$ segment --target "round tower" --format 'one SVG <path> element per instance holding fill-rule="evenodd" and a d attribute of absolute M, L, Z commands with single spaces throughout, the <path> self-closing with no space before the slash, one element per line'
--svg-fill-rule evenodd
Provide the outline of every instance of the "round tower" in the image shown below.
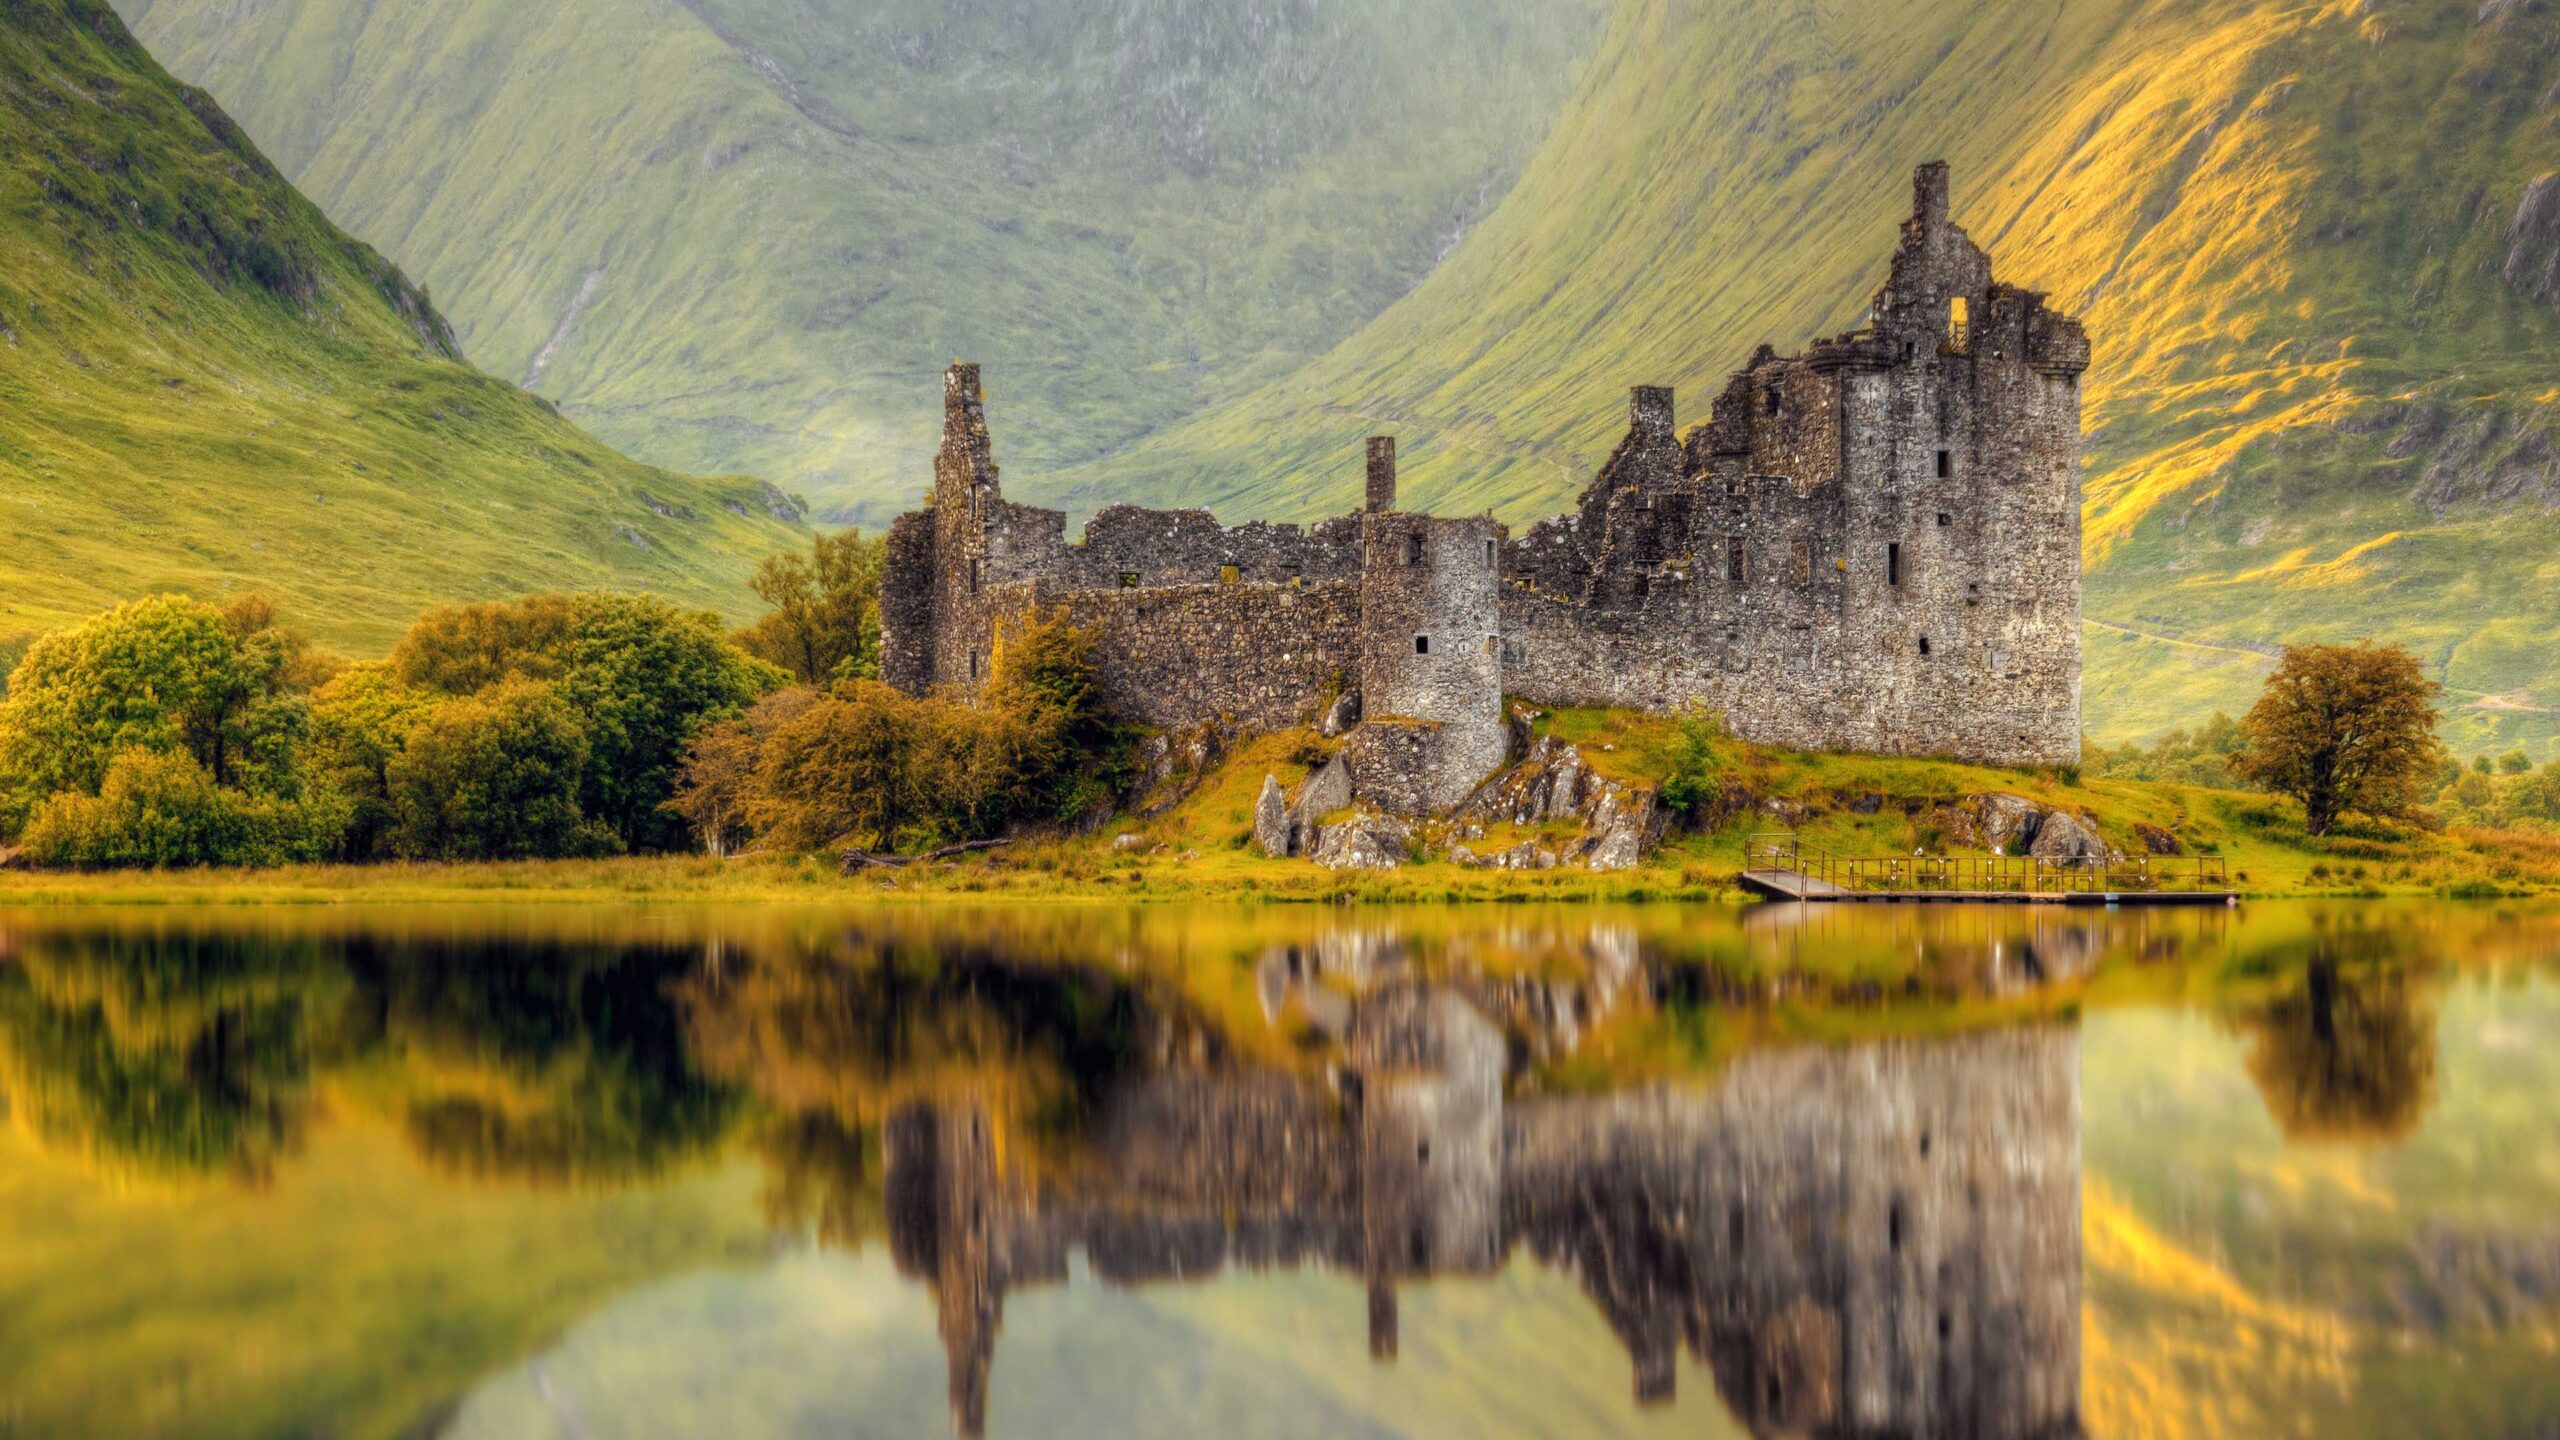
<path fill-rule="evenodd" d="M 1448 809 L 1463 800 L 1507 756 L 1508 736 L 1501 714 L 1499 583 L 1501 528 L 1491 517 L 1443 518 L 1374 508 L 1361 516 L 1363 548 L 1359 681 L 1363 721 L 1349 752 L 1355 788 L 1362 799 L 1392 812 L 1423 813 Z M 1381 489 L 1373 471 L 1371 494 Z"/>

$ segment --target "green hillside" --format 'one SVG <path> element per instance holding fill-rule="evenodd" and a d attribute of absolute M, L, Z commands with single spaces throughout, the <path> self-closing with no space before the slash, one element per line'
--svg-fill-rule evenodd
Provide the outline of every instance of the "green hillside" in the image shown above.
<path fill-rule="evenodd" d="M 1628 383 L 1676 383 L 1693 421 L 1722 377 L 1765 338 L 1786 347 L 1854 323 L 1878 284 L 1917 161 L 1953 161 L 1958 219 L 1993 249 L 2002 273 L 2087 317 L 2098 351 L 2089 382 L 2089 728 L 2108 739 L 2141 735 L 2250 702 L 2272 645 L 2373 632 L 2413 643 L 2454 688 L 2464 746 L 2548 745 L 2560 700 L 2560 456 L 2547 433 L 2560 391 L 2560 182 L 2554 63 L 2560 18 L 2550 6 L 2453 0 L 2282 6 L 2263 0 L 1983 0 L 1963 6 L 1624 0 L 1549 142 L 1502 205 L 1424 284 L 1315 367 L 1044 487 L 1082 509 L 1123 494 L 1210 504 L 1228 512 L 1306 516 L 1355 502 L 1359 435 L 1397 430 L 1416 502 L 1527 519 L 1556 509 L 1621 435 Z"/>
<path fill-rule="evenodd" d="M 752 480 L 704 481 L 642 466 L 595 442 L 538 400 L 459 361 L 446 323 L 395 267 L 335 229 L 279 177 L 207 96 L 175 83 L 95 0 L 0 0 L 0 506 L 9 540 L 0 554 L 0 649 L 12 653 L 31 634 L 144 591 L 177 588 L 215 597 L 252 586 L 276 595 L 292 618 L 340 645 L 378 647 L 431 603 L 557 587 L 632 586 L 727 609 L 745 599 L 741 576 L 760 556 L 791 543 L 787 500 Z"/>
<path fill-rule="evenodd" d="M 606 440 L 663 464 L 763 475 L 843 518 L 880 519 L 910 504 L 927 477 L 943 364 L 960 353 L 987 364 L 1013 427 L 1008 458 L 1033 469 L 1090 459 L 1298 367 L 1379 313 L 1500 197 L 1570 87 L 1573 58 L 1595 38 L 1607 0 L 897 0 L 857 6 L 814 0 L 588 0 L 573 6 L 449 0 L 380 7 L 369 0 L 118 0 L 138 31 L 174 69 L 223 98 L 262 147 L 334 218 L 396 257 L 444 297 L 471 358 L 554 399 Z"/>

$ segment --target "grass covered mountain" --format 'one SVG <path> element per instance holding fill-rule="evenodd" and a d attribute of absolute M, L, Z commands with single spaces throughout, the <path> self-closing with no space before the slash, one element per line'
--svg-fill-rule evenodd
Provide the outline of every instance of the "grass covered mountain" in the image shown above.
<path fill-rule="evenodd" d="M 866 516 L 909 498 L 922 474 L 932 369 L 951 353 L 985 361 L 1016 492 L 1089 510 L 1114 499 L 1208 504 L 1231 516 L 1313 516 L 1354 502 L 1362 434 L 1399 432 L 1414 501 L 1523 519 L 1556 510 L 1619 438 L 1629 383 L 1677 384 L 1689 417 L 1761 340 L 1787 347 L 1854 324 L 1879 282 L 1916 162 L 1953 161 L 1958 219 L 1995 252 L 2004 279 L 2044 289 L 2090 323 L 2087 727 L 2110 742 L 2245 708 L 2280 644 L 2374 634 L 2414 645 L 2450 688 L 2459 746 L 2547 752 L 2560 725 L 2560 444 L 2560 9 L 2542 0 L 1886 0 L 1620 0 L 1529 11 L 1135 0 L 1069 10 L 1050 0 L 850 7 L 821 0 L 602 0 L 577 15 L 460 0 L 387 8 L 346 0 L 125 0 L 187 70 L 253 106 L 251 125 L 346 218 L 473 300 L 466 341 L 661 459 L 782 458 Z M 1513 179 L 1500 139 L 1535 148 Z"/>
<path fill-rule="evenodd" d="M 844 518 L 885 519 L 921 492 L 939 413 L 938 370 L 956 354 L 987 363 L 1012 426 L 1008 457 L 1018 469 L 1057 467 L 1102 455 L 1320 356 L 1411 286 L 1504 191 L 1569 89 L 1573 59 L 1595 37 L 1607 0 L 591 0 L 571 6 L 452 0 L 385 6 L 367 0 L 117 0 L 138 31 L 179 73 L 217 93 L 308 195 L 429 282 L 473 359 L 552 398 L 607 440 L 664 464 L 761 474 Z"/>
<path fill-rule="evenodd" d="M 691 603 L 736 608 L 755 559 L 793 543 L 788 501 L 757 481 L 705 481 L 641 465 L 594 441 L 541 401 L 462 362 L 446 323 L 399 271 L 296 194 L 206 94 L 173 81 L 104 5 L 90 0 L 0 0 L 0 507 L 9 541 L 0 554 L 0 648 L 12 653 L 32 634 L 139 593 L 176 587 L 212 597 L 253 586 L 277 596 L 293 620 L 342 645 L 380 646 L 423 607 L 456 599 L 600 585 L 654 589 Z"/>
<path fill-rule="evenodd" d="M 1287 516 L 1353 504 L 1361 433 L 1398 430 L 1415 502 L 1527 518 L 1558 509 L 1621 435 L 1628 383 L 1678 384 L 1688 420 L 1760 340 L 1787 346 L 1855 324 L 1879 282 L 1916 161 L 1954 162 L 1957 218 L 1993 250 L 2001 272 L 2086 318 L 2097 350 L 2088 383 L 2088 727 L 2108 739 L 2142 735 L 2249 703 L 2274 645 L 2373 633 L 2414 645 L 2453 690 L 2453 738 L 2466 747 L 2547 746 L 2560 697 L 2560 448 L 2560 8 L 2527 0 L 2379 0 L 2303 5 L 2247 0 L 1983 0 L 1958 5 L 1622 0 L 1577 92 L 1518 186 L 1426 282 L 1316 366 L 1052 483 L 1074 505 L 1129 494 Z"/>

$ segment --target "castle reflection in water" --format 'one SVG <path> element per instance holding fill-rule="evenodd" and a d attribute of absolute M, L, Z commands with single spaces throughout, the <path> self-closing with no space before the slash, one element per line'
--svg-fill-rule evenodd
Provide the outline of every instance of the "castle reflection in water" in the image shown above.
<path fill-rule="evenodd" d="M 1081 1159 L 1065 1177 L 1034 1178 L 1009 1165 L 987 1108 L 970 1098 L 915 1099 L 888 1116 L 882 1142 L 888 1234 L 897 1265 L 936 1296 L 956 1429 L 981 1434 L 1007 1295 L 1065 1280 L 1075 1251 L 1104 1284 L 1191 1282 L 1223 1272 L 1311 1266 L 1359 1276 L 1366 1285 L 1371 1356 L 1392 1364 L 1399 1346 L 1399 1287 L 1436 1278 L 1491 1275 L 1522 1254 L 1573 1275 L 1628 1351 L 1637 1401 L 1669 1401 L 1682 1350 L 1709 1368 L 1725 1403 L 1757 1435 L 2034 1437 L 2079 1435 L 2080 1281 L 2079 1057 L 2076 1030 L 2048 1022 L 1963 1036 L 1748 1052 L 1715 1079 L 1589 1095 L 1507 1096 L 1514 1055 L 1570 1042 L 1600 1012 L 1657 994 L 1635 944 L 1592 932 L 1585 969 L 1565 982 L 1434 978 L 1407 973 L 1391 937 L 1351 934 L 1266 954 L 1256 980 L 1274 1018 L 1296 1007 L 1336 1057 L 1322 1075 L 1184 1060 L 1143 1066 L 1097 1096 Z M 2043 938 L 2044 964 L 2069 964 L 2083 949 L 2059 930 Z M 1976 956 L 1991 981 L 2017 964 L 2014 946 Z"/>

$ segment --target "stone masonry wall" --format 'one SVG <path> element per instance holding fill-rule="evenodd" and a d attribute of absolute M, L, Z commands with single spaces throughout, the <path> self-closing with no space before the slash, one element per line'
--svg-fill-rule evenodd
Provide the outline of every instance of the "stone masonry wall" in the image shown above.
<path fill-rule="evenodd" d="M 930 508 L 894 524 L 882 604 L 885 672 L 900 687 L 974 689 L 990 671 L 994 627 L 1003 616 L 1058 603 L 1105 632 L 1099 656 L 1114 701 L 1148 723 L 1180 727 L 1222 713 L 1252 725 L 1290 724 L 1349 679 L 1378 735 L 1352 751 L 1364 788 L 1422 807 L 1448 804 L 1500 759 L 1500 697 L 1671 710 L 1702 703 L 1746 737 L 1789 747 L 1953 756 L 1992 763 L 2062 765 L 2077 760 L 2080 728 L 2080 376 L 2091 359 L 2086 334 L 2035 294 L 1995 282 L 1988 256 L 1950 220 L 1945 166 L 1917 173 L 1913 207 L 1867 327 L 1786 357 L 1763 345 L 1684 436 L 1668 388 L 1637 387 L 1626 436 L 1571 511 L 1510 537 L 1489 518 L 1434 518 L 1396 511 L 1393 442 L 1368 446 L 1365 511 L 1312 525 L 1221 525 L 1207 512 L 1108 507 L 1070 544 L 1062 512 L 1006 502 L 997 483 L 976 367 L 952 367 Z"/>

